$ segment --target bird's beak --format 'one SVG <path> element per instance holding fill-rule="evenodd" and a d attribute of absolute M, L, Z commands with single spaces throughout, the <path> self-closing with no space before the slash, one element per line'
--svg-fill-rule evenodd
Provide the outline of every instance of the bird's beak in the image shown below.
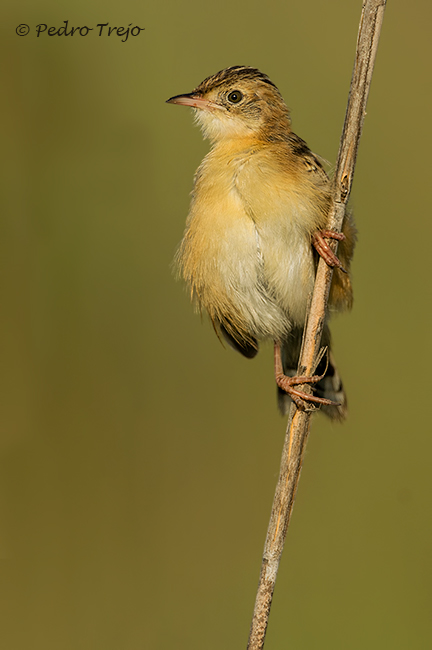
<path fill-rule="evenodd" d="M 194 93 L 186 94 L 175 96 L 167 100 L 166 103 L 169 103 L 207 110 L 218 109 L 224 109 L 224 107 L 214 102 L 205 99 L 198 94 Z"/>

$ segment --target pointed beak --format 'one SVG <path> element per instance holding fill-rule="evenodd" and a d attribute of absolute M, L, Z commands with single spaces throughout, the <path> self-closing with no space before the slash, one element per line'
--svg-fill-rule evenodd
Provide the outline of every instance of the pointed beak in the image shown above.
<path fill-rule="evenodd" d="M 224 107 L 219 104 L 215 103 L 205 99 L 197 93 L 191 93 L 175 96 L 167 100 L 166 103 L 170 103 L 180 105 L 207 110 L 218 109 L 224 109 Z"/>

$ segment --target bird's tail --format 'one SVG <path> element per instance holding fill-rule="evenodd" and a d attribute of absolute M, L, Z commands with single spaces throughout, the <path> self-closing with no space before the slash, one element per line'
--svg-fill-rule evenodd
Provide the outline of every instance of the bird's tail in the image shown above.
<path fill-rule="evenodd" d="M 347 400 L 343 385 L 335 364 L 333 356 L 330 350 L 330 333 L 328 327 L 325 326 L 322 339 L 322 345 L 327 347 L 328 352 L 324 354 L 314 374 L 321 375 L 325 373 L 323 378 L 315 384 L 312 384 L 313 392 L 315 396 L 328 399 L 338 403 L 338 406 L 321 405 L 320 410 L 333 420 L 338 421 L 343 421 L 347 415 Z M 295 376 L 297 373 L 303 330 L 299 328 L 292 331 L 290 335 L 282 344 L 282 360 L 284 373 L 288 376 Z M 282 389 L 278 388 L 278 402 L 279 408 L 282 414 L 287 414 L 291 404 L 291 398 Z"/>

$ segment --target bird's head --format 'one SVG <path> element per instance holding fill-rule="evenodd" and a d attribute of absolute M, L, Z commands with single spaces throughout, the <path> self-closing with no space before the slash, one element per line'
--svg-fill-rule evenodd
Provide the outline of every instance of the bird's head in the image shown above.
<path fill-rule="evenodd" d="M 196 119 L 203 131 L 204 136 L 215 142 L 226 139 L 249 138 L 264 141 L 273 141 L 284 140 L 290 131 L 290 120 L 288 110 L 279 91 L 266 75 L 255 68 L 242 66 L 234 66 L 225 69 L 205 79 L 190 93 L 172 97 L 166 102 L 195 108 Z"/>

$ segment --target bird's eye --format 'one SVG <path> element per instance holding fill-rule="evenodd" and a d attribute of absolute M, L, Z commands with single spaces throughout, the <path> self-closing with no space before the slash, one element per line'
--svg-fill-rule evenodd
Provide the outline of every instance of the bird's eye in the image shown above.
<path fill-rule="evenodd" d="M 231 103 L 236 104 L 238 103 L 242 100 L 243 96 L 241 92 L 236 90 L 231 92 L 230 92 L 227 97 L 228 101 Z"/>

